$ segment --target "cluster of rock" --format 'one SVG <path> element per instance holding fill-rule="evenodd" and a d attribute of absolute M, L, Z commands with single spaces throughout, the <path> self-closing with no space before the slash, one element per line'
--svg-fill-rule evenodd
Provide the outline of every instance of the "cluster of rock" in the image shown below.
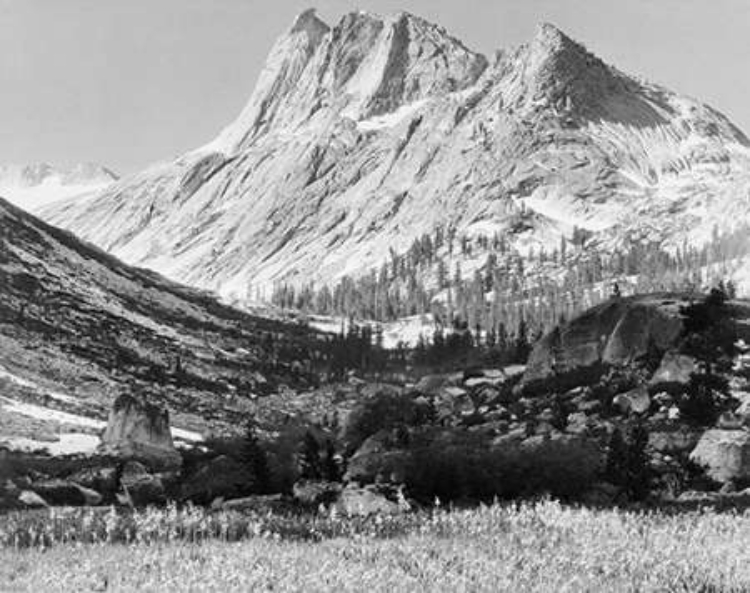
<path fill-rule="evenodd" d="M 40 471 L 31 470 L 6 478 L 0 485 L 0 507 L 89 506 L 112 503 L 118 503 L 133 506 L 164 502 L 178 477 L 182 459 L 172 440 L 168 412 L 164 407 L 154 405 L 128 394 L 124 394 L 115 399 L 97 456 L 59 464 L 53 476 Z M 0 453 L 10 459 L 14 455 L 7 451 Z M 54 464 L 46 463 L 47 469 L 54 469 Z"/>
<path fill-rule="evenodd" d="M 750 356 L 744 342 L 750 307 L 738 302 L 731 308 L 739 329 L 739 355 L 728 378 L 733 395 L 723 402 L 724 410 L 715 423 L 703 426 L 681 416 L 680 400 L 700 366 L 699 361 L 679 350 L 684 333 L 683 307 L 689 302 L 683 297 L 657 295 L 632 299 L 613 299 L 548 335 L 535 347 L 526 369 L 510 368 L 428 376 L 403 395 L 427 402 L 435 409 L 437 429 L 432 428 L 430 438 L 446 447 L 460 435 L 471 433 L 483 436 L 483 446 L 500 450 L 530 450 L 542 446 L 552 446 L 556 451 L 589 446 L 599 454 L 575 457 L 603 465 L 609 440 L 615 428 L 623 429 L 637 419 L 648 433 L 647 453 L 650 465 L 662 483 L 669 483 L 670 476 L 683 475 L 693 463 L 704 470 L 706 477 L 726 494 L 750 482 Z M 423 428 L 411 428 L 408 436 L 384 429 L 368 438 L 349 460 L 346 478 L 353 482 L 377 484 L 404 480 L 399 464 L 409 455 L 409 437 L 426 433 Z M 598 498 L 603 492 L 616 497 L 616 492 L 600 484 L 596 488 Z M 738 493 L 732 503 L 745 499 Z"/>

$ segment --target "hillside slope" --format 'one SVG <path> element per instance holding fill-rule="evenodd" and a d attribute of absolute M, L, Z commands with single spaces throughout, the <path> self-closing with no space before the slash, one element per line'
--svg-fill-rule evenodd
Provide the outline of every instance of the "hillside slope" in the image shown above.
<path fill-rule="evenodd" d="M 114 397 L 123 392 L 143 393 L 149 400 L 168 404 L 178 426 L 202 431 L 244 419 L 243 401 L 278 390 L 280 384 L 303 387 L 311 381 L 310 361 L 318 346 L 315 334 L 302 327 L 250 316 L 221 305 L 205 294 L 174 284 L 149 271 L 132 268 L 66 232 L 49 226 L 0 198 L 0 416 L 0 437 L 45 435 L 53 439 L 73 428 L 99 429 Z"/>

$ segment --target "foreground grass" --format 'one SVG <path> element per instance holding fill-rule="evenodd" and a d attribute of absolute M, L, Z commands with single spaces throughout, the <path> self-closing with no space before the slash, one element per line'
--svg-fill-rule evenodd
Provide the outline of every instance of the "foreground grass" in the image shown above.
<path fill-rule="evenodd" d="M 750 591 L 750 515 L 699 513 L 673 515 L 565 508 L 551 501 L 515 507 L 497 506 L 469 511 L 442 512 L 399 520 L 374 520 L 353 525 L 346 519 L 329 518 L 316 527 L 339 523 L 342 527 L 317 541 L 307 538 L 286 538 L 272 531 L 249 532 L 238 542 L 210 539 L 193 542 L 183 536 L 144 538 L 138 544 L 72 542 L 45 549 L 7 547 L 0 550 L 0 591 L 83 591 L 96 590 L 183 591 L 425 591 Z M 408 528 L 396 529 L 401 520 Z"/>

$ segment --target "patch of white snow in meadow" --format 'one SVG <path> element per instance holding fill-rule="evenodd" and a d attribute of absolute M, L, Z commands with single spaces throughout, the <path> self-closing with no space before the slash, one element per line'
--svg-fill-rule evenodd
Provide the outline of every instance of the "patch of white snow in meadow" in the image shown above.
<path fill-rule="evenodd" d="M 97 429 L 102 429 L 106 424 L 104 421 L 43 407 L 38 405 L 15 401 L 4 397 L 0 397 L 0 405 L 4 411 L 42 420 Z"/>

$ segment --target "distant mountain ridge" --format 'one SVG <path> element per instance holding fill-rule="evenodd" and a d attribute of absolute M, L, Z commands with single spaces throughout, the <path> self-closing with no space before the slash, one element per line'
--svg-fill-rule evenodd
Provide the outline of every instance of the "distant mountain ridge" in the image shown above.
<path fill-rule="evenodd" d="M 550 24 L 541 25 L 529 44 L 488 58 L 467 48 L 440 27 L 405 12 L 383 18 L 363 11 L 346 15 L 332 28 L 311 11 L 301 14 L 273 48 L 253 94 L 240 116 L 207 145 L 110 185 L 90 200 L 59 203 L 41 212 L 48 221 L 63 226 L 129 262 L 154 269 L 183 282 L 215 291 L 229 300 L 268 296 L 276 283 L 330 285 L 345 274 L 363 274 L 387 261 L 392 252 L 404 253 L 415 239 L 442 226 L 469 235 L 500 233 L 519 252 L 552 248 L 581 228 L 592 234 L 591 248 L 607 251 L 627 241 L 654 241 L 668 247 L 706 242 L 716 227 L 727 232 L 750 217 L 750 141 L 726 117 L 707 105 L 617 71 Z"/>
<path fill-rule="evenodd" d="M 70 167 L 61 167 L 41 162 L 23 165 L 17 164 L 0 164 L 0 195 L 23 208 L 33 210 L 59 200 L 102 189 L 119 179 L 118 175 L 102 165 L 94 163 L 80 163 Z"/>

